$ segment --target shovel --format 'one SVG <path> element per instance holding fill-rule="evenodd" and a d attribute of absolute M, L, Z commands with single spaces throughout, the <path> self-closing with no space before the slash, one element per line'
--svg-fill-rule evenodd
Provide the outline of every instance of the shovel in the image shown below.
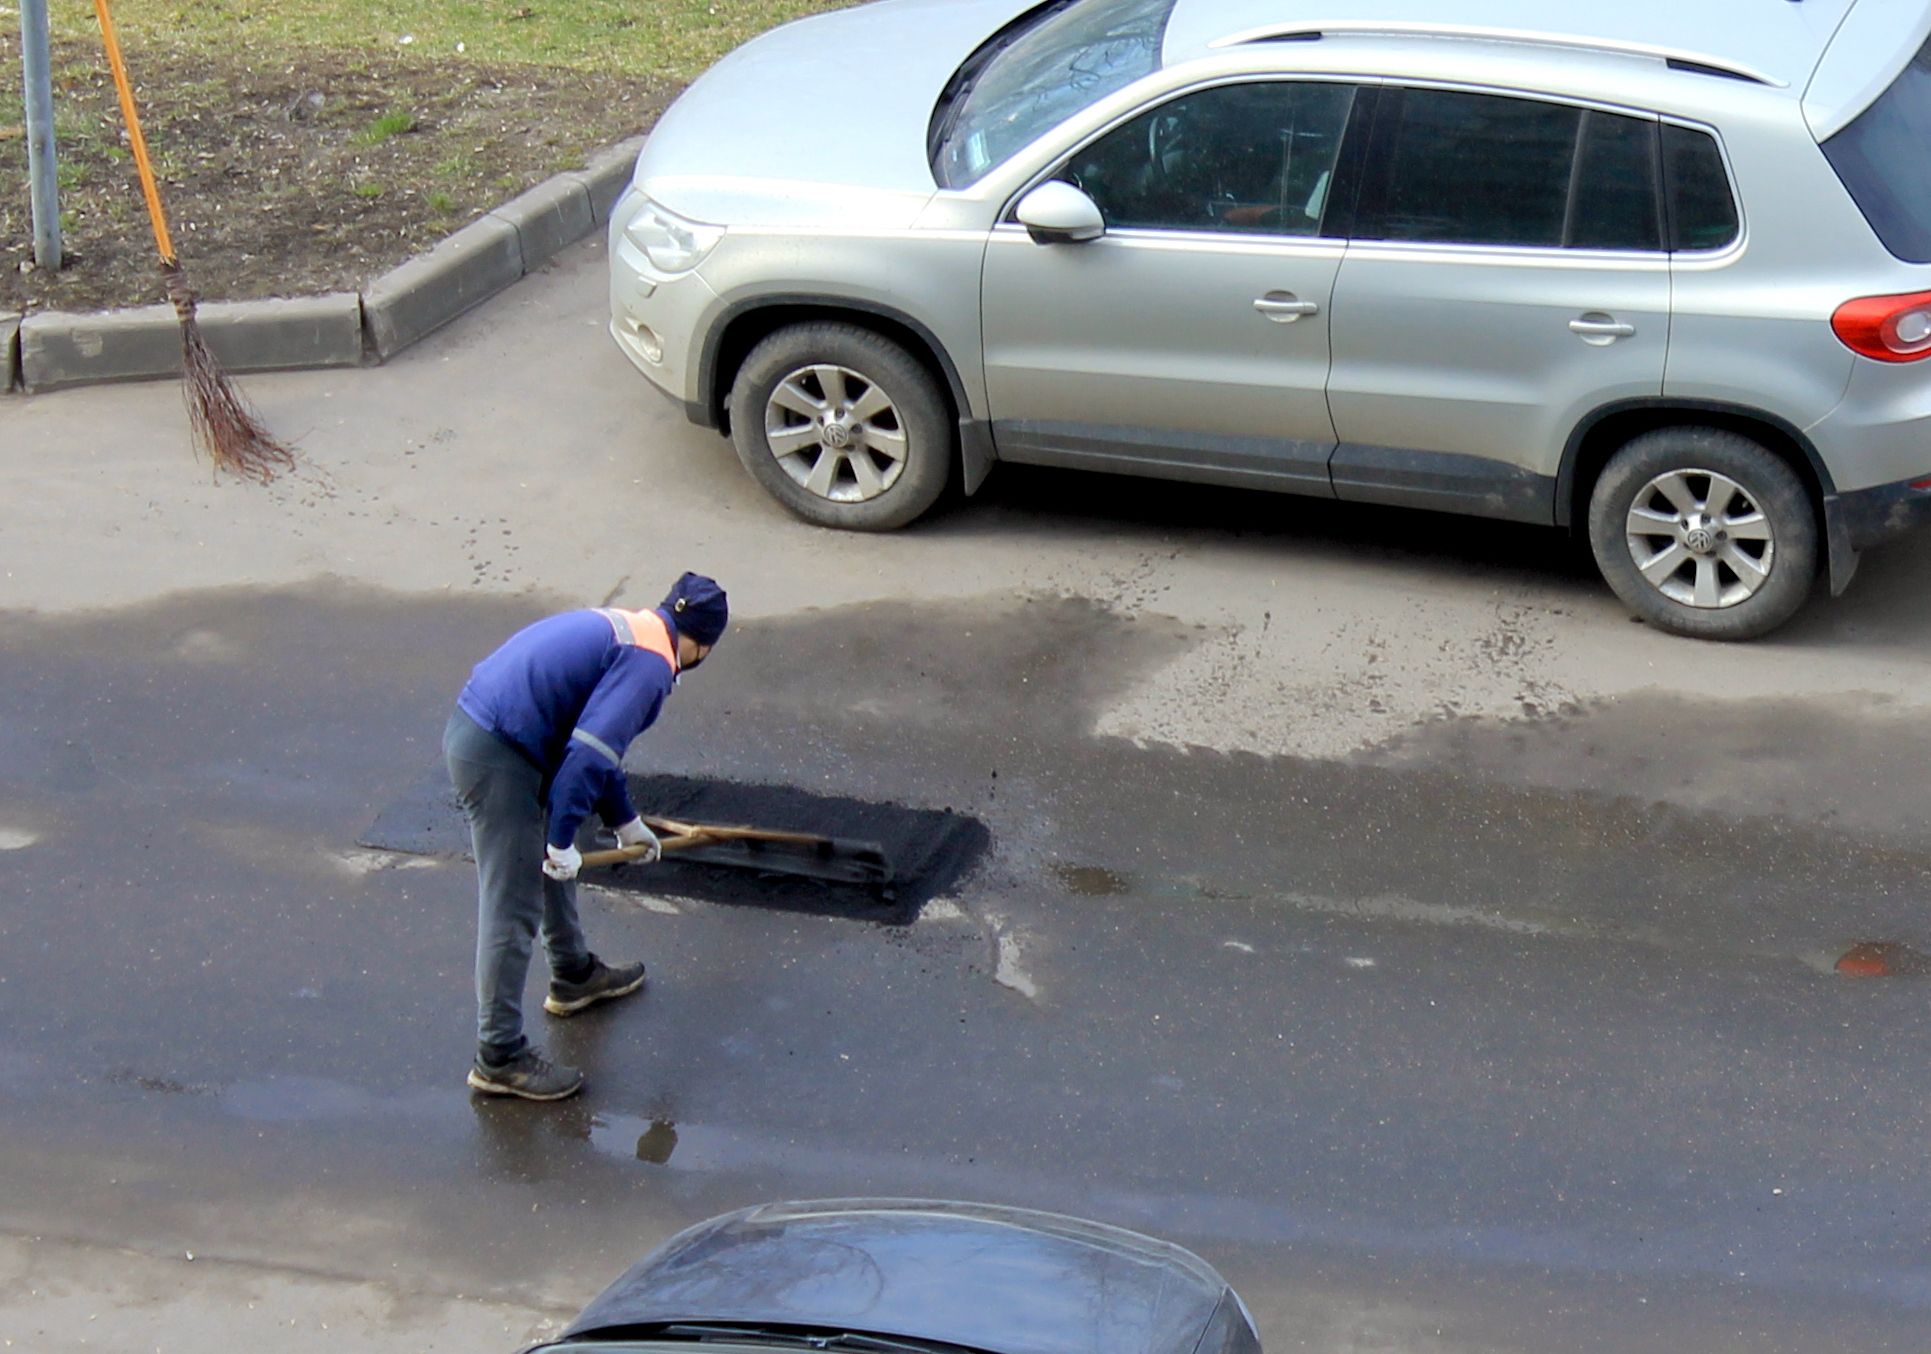
<path fill-rule="evenodd" d="M 879 843 L 751 827 L 693 823 L 646 816 L 643 821 L 658 835 L 663 854 L 675 853 L 692 862 L 881 888 L 889 895 L 893 877 L 892 868 Z M 619 866 L 642 858 L 648 847 L 633 846 L 584 853 L 582 867 Z"/>

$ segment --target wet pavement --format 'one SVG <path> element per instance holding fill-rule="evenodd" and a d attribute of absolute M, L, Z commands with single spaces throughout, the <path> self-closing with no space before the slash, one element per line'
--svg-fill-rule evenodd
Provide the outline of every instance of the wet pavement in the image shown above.
<path fill-rule="evenodd" d="M 1923 826 L 1929 541 L 1870 558 L 1856 591 L 1772 644 L 1730 649 L 1673 642 L 1625 622 L 1559 542 L 1432 519 L 1011 473 L 928 529 L 884 540 L 802 532 L 767 512 L 722 445 L 637 402 L 654 495 L 681 508 L 648 547 L 618 534 L 649 498 L 596 436 L 563 468 L 604 506 L 599 547 L 547 527 L 558 499 L 477 471 L 513 456 L 474 420 L 384 471 L 358 480 L 360 446 L 314 434 L 334 495 L 274 500 L 189 486 L 95 544 L 61 547 L 54 512 L 0 534 L 11 610 L 0 617 L 0 1230 L 250 1262 L 557 1311 L 575 1306 L 676 1226 L 759 1198 L 894 1193 L 1024 1203 L 1134 1225 L 1198 1248 L 1242 1287 L 1271 1350 L 1919 1350 L 1931 1325 L 1931 1185 L 1924 1176 L 1931 833 Z M 985 825 L 986 854 L 904 926 L 762 905 L 756 890 L 585 888 L 593 944 L 652 967 L 644 997 L 536 1031 L 591 1078 L 584 1097 L 556 1108 L 474 1101 L 465 1091 L 475 884 L 464 862 L 361 845 L 380 813 L 418 792 L 467 667 L 515 627 L 571 597 L 648 605 L 659 576 L 711 564 L 744 617 L 632 755 L 632 769 L 962 815 Z M 491 337 L 460 329 L 410 365 L 262 386 L 284 421 L 363 381 L 372 425 L 398 389 L 499 360 Z M 43 440 L 173 405 L 157 391 L 0 411 Z M 595 304 L 593 257 L 523 299 L 546 324 Z M 445 590 L 433 562 L 495 514 L 504 544 Z M 274 549 L 251 519 L 268 501 L 309 535 Z M 607 377 L 597 333 L 561 345 Z M 79 503 L 88 471 L 40 488 Z M 158 449 L 141 473 L 192 476 Z"/>

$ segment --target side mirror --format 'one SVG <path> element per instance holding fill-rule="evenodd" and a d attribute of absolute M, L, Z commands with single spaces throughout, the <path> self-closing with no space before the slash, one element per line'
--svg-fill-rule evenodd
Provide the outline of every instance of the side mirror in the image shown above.
<path fill-rule="evenodd" d="M 1035 188 L 1020 200 L 1015 211 L 1016 219 L 1027 228 L 1036 243 L 1076 243 L 1097 239 L 1105 233 L 1105 222 L 1099 208 L 1086 193 L 1064 181 L 1050 181 Z"/>

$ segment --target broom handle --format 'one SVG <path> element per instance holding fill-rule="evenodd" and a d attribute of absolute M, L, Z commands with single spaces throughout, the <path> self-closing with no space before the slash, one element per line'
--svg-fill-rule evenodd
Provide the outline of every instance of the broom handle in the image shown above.
<path fill-rule="evenodd" d="M 157 246 L 164 265 L 174 265 L 176 261 L 174 250 L 113 21 L 106 0 L 93 0 L 139 175 Z"/>

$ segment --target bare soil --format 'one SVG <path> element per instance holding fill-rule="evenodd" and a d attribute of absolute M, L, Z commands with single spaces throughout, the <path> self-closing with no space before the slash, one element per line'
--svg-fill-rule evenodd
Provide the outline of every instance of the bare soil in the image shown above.
<path fill-rule="evenodd" d="M 183 268 L 204 300 L 251 299 L 355 289 L 508 198 L 559 171 L 582 166 L 589 153 L 647 129 L 676 90 L 671 82 L 539 65 L 481 65 L 360 51 L 172 51 L 150 48 L 129 52 L 144 127 Z M 0 120 L 0 311 L 94 310 L 162 301 L 156 251 L 112 84 L 97 47 L 57 42 L 54 54 L 65 265 L 59 272 L 34 267 L 25 136 L 20 122 Z M 18 35 L 0 32 L 0 70 L 18 70 Z M 0 106 L 0 119 L 20 117 L 18 100 Z"/>

